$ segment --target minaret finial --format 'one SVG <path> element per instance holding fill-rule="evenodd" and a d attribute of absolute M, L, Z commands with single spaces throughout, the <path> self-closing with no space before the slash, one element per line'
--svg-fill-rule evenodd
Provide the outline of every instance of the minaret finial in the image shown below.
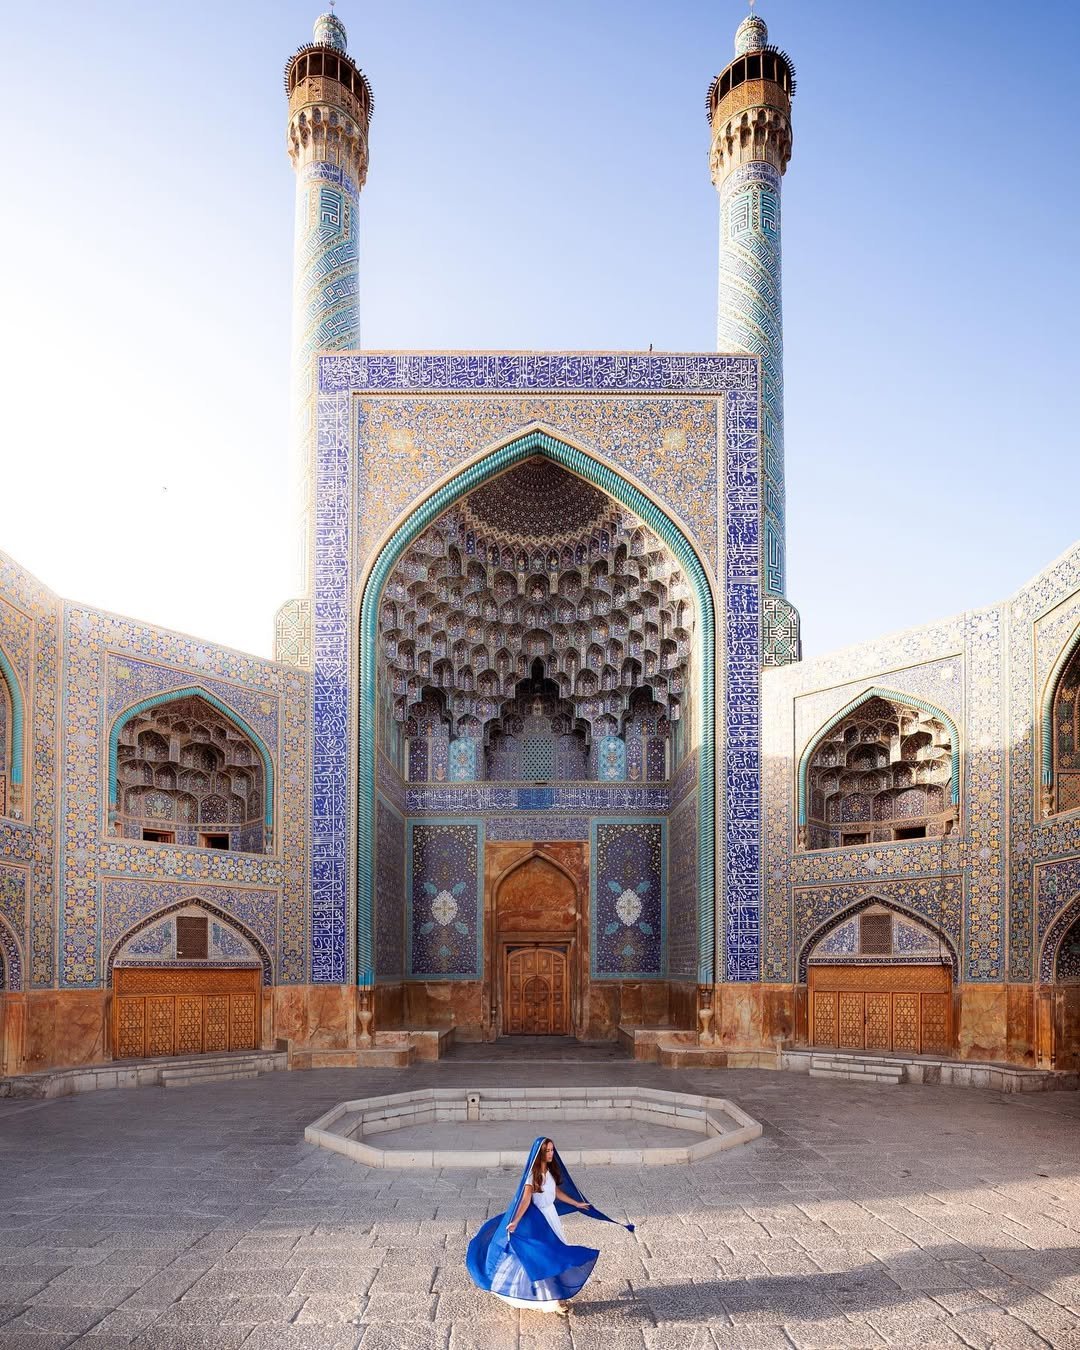
<path fill-rule="evenodd" d="M 748 0 L 750 8 L 748 15 L 740 24 L 735 35 L 735 48 L 737 56 L 762 49 L 768 44 L 768 29 L 763 19 L 757 15 L 754 9 L 755 0 Z"/>
<path fill-rule="evenodd" d="M 347 51 L 347 36 L 345 28 L 341 20 L 337 17 L 335 8 L 336 0 L 329 0 L 329 9 L 318 17 L 314 26 L 314 40 L 317 44 L 330 46 L 341 52 Z"/>

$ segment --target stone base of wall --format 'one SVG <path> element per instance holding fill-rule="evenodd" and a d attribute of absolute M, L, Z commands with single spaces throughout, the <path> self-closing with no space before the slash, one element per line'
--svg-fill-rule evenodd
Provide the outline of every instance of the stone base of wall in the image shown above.
<path fill-rule="evenodd" d="M 0 1076 L 112 1062 L 110 1022 L 111 990 L 37 991 L 0 994 Z M 1052 990 L 1029 985 L 960 984 L 954 991 L 955 1060 L 1053 1068 Z M 302 985 L 263 989 L 260 1050 L 273 1050 L 279 1041 L 288 1041 L 295 1052 L 354 1052 L 360 1048 L 362 993 L 351 985 Z M 806 986 L 749 983 L 715 988 L 713 1049 L 729 1053 L 779 1052 L 808 1044 Z M 496 1036 L 480 981 L 409 982 L 377 986 L 373 994 L 374 1030 L 409 1028 L 420 1030 L 454 1029 L 458 1041 L 492 1040 Z M 662 981 L 592 981 L 578 1031 L 582 1040 L 617 1041 L 620 1026 L 696 1031 L 696 989 L 695 985 Z"/>
<path fill-rule="evenodd" d="M 955 1058 L 962 1061 L 1007 1063 L 1050 1068 L 1051 1047 L 1048 1037 L 1038 1035 L 1037 1011 L 1039 990 L 1031 985 L 1019 985 L 963 983 L 953 988 L 953 1024 L 956 1030 Z M 716 1045 L 727 1050 L 785 1049 L 809 1044 L 807 994 L 806 985 L 746 984 L 718 986 L 715 998 Z"/>

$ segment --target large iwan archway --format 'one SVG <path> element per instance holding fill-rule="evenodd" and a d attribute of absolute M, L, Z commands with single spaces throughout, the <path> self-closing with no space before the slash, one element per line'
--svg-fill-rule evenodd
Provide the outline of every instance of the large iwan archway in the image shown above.
<path fill-rule="evenodd" d="M 380 745 L 409 785 L 409 848 L 423 833 L 424 794 L 437 802 L 440 783 L 511 784 L 515 800 L 558 808 L 562 796 L 584 804 L 579 815 L 617 817 L 617 809 L 589 810 L 588 785 L 662 783 L 686 746 L 678 725 L 691 707 L 697 756 L 696 845 L 698 980 L 711 984 L 715 963 L 715 613 L 711 583 L 694 545 L 675 521 L 638 486 L 582 449 L 538 428 L 490 452 L 439 487 L 395 529 L 371 567 L 362 591 L 359 652 L 356 951 L 359 983 L 373 982 L 375 798 Z M 629 968 L 646 932 L 655 937 L 661 920 L 659 887 L 619 854 L 627 877 L 618 890 L 626 933 L 619 935 Z M 440 864 L 446 879 L 431 881 L 435 925 L 468 925 L 452 851 Z M 655 870 L 667 867 L 660 821 L 642 821 L 640 829 Z M 509 507 L 496 480 L 516 485 L 517 497 Z M 467 978 L 448 957 L 447 978 Z M 554 514 L 543 512 L 546 498 L 558 498 Z"/>

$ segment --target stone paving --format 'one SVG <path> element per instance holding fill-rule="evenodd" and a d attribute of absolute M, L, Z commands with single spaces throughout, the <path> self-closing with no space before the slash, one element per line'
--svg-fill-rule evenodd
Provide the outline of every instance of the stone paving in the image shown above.
<path fill-rule="evenodd" d="M 913 1346 L 1080 1347 L 1080 1094 L 1064 1093 L 1005 1097 L 983 1091 L 848 1084 L 759 1071 L 669 1071 L 629 1062 L 487 1064 L 454 1060 L 403 1071 L 279 1073 L 254 1080 L 189 1088 L 102 1092 L 51 1101 L 0 1101 L 0 1347 L 174 1350 L 504 1350 L 684 1350 Z M 567 1319 L 513 1310 L 471 1287 L 462 1262 L 468 1234 L 510 1200 L 516 1176 L 506 1172 L 376 1172 L 302 1142 L 302 1127 L 338 1101 L 413 1086 L 493 1086 L 514 1083 L 641 1084 L 729 1097 L 766 1125 L 760 1141 L 689 1167 L 584 1170 L 577 1178 L 601 1208 L 636 1221 L 637 1233 L 573 1217 L 566 1221 L 576 1240 L 602 1248 L 601 1260 Z"/>

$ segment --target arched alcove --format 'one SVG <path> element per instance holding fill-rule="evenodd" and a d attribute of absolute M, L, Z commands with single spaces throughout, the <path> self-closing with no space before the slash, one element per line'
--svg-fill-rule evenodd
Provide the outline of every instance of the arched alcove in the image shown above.
<path fill-rule="evenodd" d="M 809 849 L 824 849 L 949 835 L 957 828 L 959 811 L 959 735 L 955 724 L 947 714 L 925 701 L 893 691 L 870 689 L 839 711 L 814 737 L 801 756 L 798 781 L 799 847 Z"/>
<path fill-rule="evenodd" d="M 1065 645 L 1048 679 L 1041 711 L 1041 812 L 1044 817 L 1080 808 L 1080 626 Z"/>
<path fill-rule="evenodd" d="M 13 667 L 2 647 L 0 647 L 0 815 L 18 819 L 22 817 L 24 764 L 25 758 L 24 733 L 25 712 L 22 691 Z"/>
<path fill-rule="evenodd" d="M 493 921 L 495 982 L 498 993 L 498 1031 L 511 1035 L 568 1035 L 576 1024 L 581 995 L 581 896 L 578 882 L 567 868 L 549 854 L 531 849 L 505 869 L 494 883 Z"/>
<path fill-rule="evenodd" d="M 258 938 L 233 916 L 199 897 L 165 906 L 133 925 L 113 946 L 106 960 L 106 981 L 113 989 L 111 1022 L 113 1053 L 117 1059 L 203 1054 L 257 1049 L 262 1035 L 262 987 L 272 984 L 272 957 Z"/>
<path fill-rule="evenodd" d="M 1042 946 L 1039 974 L 1043 983 L 1039 995 L 1039 1038 L 1040 1054 L 1054 1069 L 1075 1071 L 1080 1068 L 1080 894 L 1061 909 L 1045 935 Z"/>
<path fill-rule="evenodd" d="M 364 579 L 360 609 L 357 810 L 357 971 L 362 984 L 372 979 L 373 800 L 377 747 L 407 774 L 403 726 L 431 688 L 442 692 L 451 723 L 446 743 L 448 780 L 464 781 L 496 766 L 486 747 L 505 743 L 504 708 L 517 702 L 521 683 L 536 681 L 553 702 L 538 715 L 561 718 L 560 731 L 585 738 L 584 777 L 609 780 L 627 764 L 617 744 L 634 689 L 645 688 L 659 711 L 647 734 L 669 737 L 690 712 L 703 730 L 698 757 L 696 890 L 699 914 L 699 979 L 711 983 L 715 967 L 715 629 L 712 586 L 695 548 L 676 523 L 636 486 L 589 454 L 537 429 L 489 453 L 435 489 L 393 532 Z M 513 475 L 519 467 L 530 477 L 531 491 L 522 492 Z M 547 782 L 542 774 L 509 781 Z"/>
<path fill-rule="evenodd" d="M 267 852 L 272 843 L 273 767 L 265 745 L 247 724 L 205 691 L 188 689 L 142 703 L 125 711 L 114 725 L 110 740 L 110 823 L 114 832 L 133 839 L 253 853 Z"/>
<path fill-rule="evenodd" d="M 819 926 L 804 942 L 798 954 L 798 974 L 806 1000 L 805 1034 L 811 1046 L 876 1053 L 951 1054 L 955 1040 L 953 994 L 958 966 L 956 948 L 947 934 L 929 920 L 876 895 L 866 895 Z"/>
<path fill-rule="evenodd" d="M 23 966 L 20 942 L 14 930 L 4 917 L 0 915 L 0 993 L 21 991 L 23 987 Z"/>

